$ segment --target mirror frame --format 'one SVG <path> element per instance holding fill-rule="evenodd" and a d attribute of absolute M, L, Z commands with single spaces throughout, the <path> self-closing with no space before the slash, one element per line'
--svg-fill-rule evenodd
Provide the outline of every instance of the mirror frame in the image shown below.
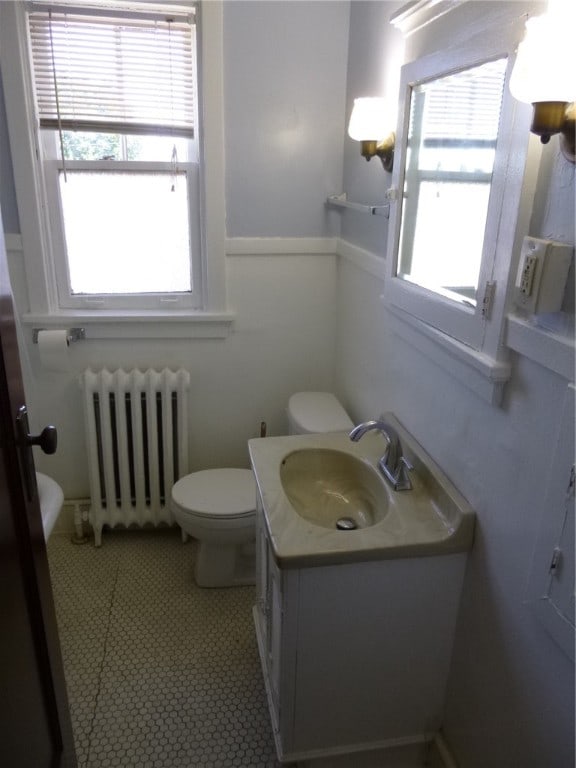
<path fill-rule="evenodd" d="M 473 40 L 469 45 L 440 51 L 402 66 L 401 76 L 395 164 L 389 196 L 392 203 L 387 245 L 386 281 L 384 291 L 385 304 L 410 315 L 476 350 L 482 349 L 486 332 L 486 325 L 490 320 L 490 307 L 486 308 L 483 302 L 485 287 L 495 281 L 495 290 L 506 293 L 508 272 L 514 247 L 519 204 L 527 154 L 529 131 L 525 128 L 526 120 L 525 111 L 518 108 L 518 104 L 509 93 L 508 84 L 514 58 L 513 51 L 518 41 L 515 30 L 508 28 L 505 33 Z M 498 58 L 507 58 L 503 98 L 479 275 L 476 307 L 472 307 L 397 276 L 398 254 L 403 206 L 402 202 L 412 88 L 416 86 Z M 495 263 L 499 253 L 506 253 L 506 280 L 499 280 Z M 502 217 L 510 216 L 509 206 L 505 205 L 505 199 L 509 194 L 513 195 L 514 209 L 513 221 L 505 222 Z M 519 171 L 520 180 L 512 176 Z"/>

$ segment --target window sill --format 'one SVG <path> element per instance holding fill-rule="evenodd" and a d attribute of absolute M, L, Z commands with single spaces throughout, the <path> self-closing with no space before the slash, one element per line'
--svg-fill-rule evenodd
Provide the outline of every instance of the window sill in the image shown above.
<path fill-rule="evenodd" d="M 511 369 L 509 362 L 493 358 L 462 343 L 407 313 L 391 305 L 386 305 L 391 320 L 390 328 L 398 336 L 427 356 L 440 367 L 492 405 L 500 405 L 505 383 L 510 379 Z"/>
<path fill-rule="evenodd" d="M 225 338 L 230 334 L 235 316 L 231 313 L 205 312 L 143 311 L 123 312 L 100 310 L 96 311 L 63 311 L 53 314 L 42 314 L 28 313 L 21 316 L 25 325 L 46 329 L 58 329 L 81 326 L 86 329 L 86 339 L 166 339 Z"/>

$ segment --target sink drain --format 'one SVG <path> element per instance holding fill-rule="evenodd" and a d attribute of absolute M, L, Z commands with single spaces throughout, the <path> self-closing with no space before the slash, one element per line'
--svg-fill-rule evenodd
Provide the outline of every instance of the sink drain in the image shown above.
<path fill-rule="evenodd" d="M 347 531 L 350 530 L 354 530 L 358 527 L 356 523 L 352 518 L 348 517 L 344 517 L 337 520 L 336 525 L 337 530 L 343 530 Z"/>

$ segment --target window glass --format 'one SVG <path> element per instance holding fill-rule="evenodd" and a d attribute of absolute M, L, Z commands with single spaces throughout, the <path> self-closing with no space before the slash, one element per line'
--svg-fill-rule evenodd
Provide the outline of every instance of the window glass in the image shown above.
<path fill-rule="evenodd" d="M 410 116 L 404 180 L 401 229 L 397 272 L 398 276 L 467 305 L 476 306 L 476 295 L 481 266 L 497 139 L 507 59 L 500 59 L 414 86 L 411 93 Z"/>
<path fill-rule="evenodd" d="M 71 131 L 62 131 L 62 143 L 65 160 L 86 160 L 90 161 L 111 160 L 146 161 L 171 162 L 174 158 L 175 149 L 177 161 L 186 162 L 194 160 L 190 149 L 191 141 L 179 137 L 148 135 L 128 135 L 93 132 Z"/>
<path fill-rule="evenodd" d="M 69 169 L 66 173 L 60 172 L 60 190 L 67 252 L 70 287 L 73 295 L 191 292 L 192 288 L 190 253 L 188 184 L 185 171 L 171 172 L 82 171 Z"/>
<path fill-rule="evenodd" d="M 419 210 L 413 234 L 412 260 L 409 269 L 404 258 L 403 266 L 409 273 L 412 280 L 422 286 L 437 291 L 451 291 L 459 294 L 473 304 L 475 300 L 475 288 L 481 264 L 483 239 L 490 188 L 488 184 L 468 184 L 445 182 L 422 182 L 419 193 Z M 438 231 L 442 232 L 442 249 L 435 259 L 430 258 L 429 244 L 433 242 Z M 466 200 L 466 205 L 461 205 L 462 198 Z M 456 209 L 459 215 L 452 215 Z"/>

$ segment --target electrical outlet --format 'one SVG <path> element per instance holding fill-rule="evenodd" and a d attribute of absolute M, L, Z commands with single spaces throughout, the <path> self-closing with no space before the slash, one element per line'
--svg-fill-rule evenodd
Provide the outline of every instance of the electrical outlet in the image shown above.
<path fill-rule="evenodd" d="M 527 254 L 524 259 L 524 262 L 521 270 L 519 286 L 519 290 L 522 295 L 527 297 L 531 296 L 536 271 L 538 263 L 538 260 L 535 256 Z"/>
<path fill-rule="evenodd" d="M 514 295 L 515 304 L 520 308 L 532 314 L 550 313 L 560 311 L 573 252 L 572 246 L 553 241 L 530 237 L 524 237 Z"/>

